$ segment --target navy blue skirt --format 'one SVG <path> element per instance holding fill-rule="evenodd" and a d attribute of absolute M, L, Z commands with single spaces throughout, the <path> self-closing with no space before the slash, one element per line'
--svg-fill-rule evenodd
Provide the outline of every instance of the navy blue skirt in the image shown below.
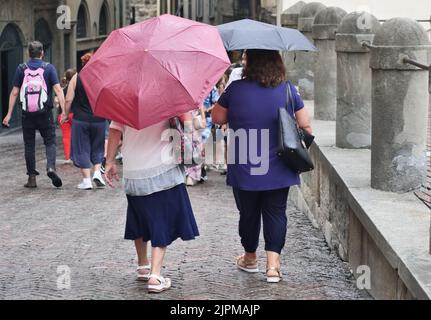
<path fill-rule="evenodd" d="M 136 240 L 142 238 L 146 242 L 151 240 L 152 247 L 166 247 L 179 238 L 186 241 L 195 239 L 199 234 L 187 190 L 183 183 L 173 188 L 146 196 L 127 196 L 128 201 L 127 218 L 125 235 L 125 239 L 130 240 Z"/>

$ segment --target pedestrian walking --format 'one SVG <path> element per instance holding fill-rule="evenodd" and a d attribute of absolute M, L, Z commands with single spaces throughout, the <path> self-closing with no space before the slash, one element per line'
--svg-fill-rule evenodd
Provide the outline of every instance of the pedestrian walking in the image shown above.
<path fill-rule="evenodd" d="M 286 213 L 288 193 L 291 186 L 300 185 L 300 179 L 298 174 L 290 169 L 277 154 L 278 144 L 278 108 L 285 108 L 289 102 L 288 109 L 292 116 L 295 109 L 295 116 L 300 127 L 311 133 L 309 118 L 303 102 L 295 88 L 290 82 L 286 82 L 286 71 L 279 52 L 270 50 L 251 50 L 246 51 L 247 62 L 243 72 L 243 79 L 231 83 L 219 100 L 212 113 L 214 123 L 222 125 L 229 122 L 231 132 L 229 136 L 229 158 L 227 178 L 227 183 L 232 187 L 237 206 L 240 214 L 239 227 L 239 233 L 245 253 L 237 259 L 237 268 L 250 273 L 259 272 L 256 252 L 258 247 L 262 219 L 267 259 L 267 282 L 279 282 L 282 277 L 280 261 L 280 254 L 285 244 L 287 225 L 287 218 Z M 262 171 L 256 163 L 256 159 L 250 157 L 252 146 L 261 157 L 261 164 L 267 162 L 266 170 Z M 293 94 L 294 102 L 287 99 L 287 89 L 288 84 Z M 235 143 L 236 133 L 244 133 L 247 139 L 238 139 L 239 143 Z M 264 132 L 268 133 L 266 141 Z M 257 130 L 257 135 L 251 132 Z"/>
<path fill-rule="evenodd" d="M 226 124 L 221 126 L 219 125 L 215 125 L 215 134 L 214 134 L 216 142 L 215 143 L 215 153 L 216 151 L 215 160 L 217 170 L 219 170 L 221 175 L 227 175 L 227 133 L 228 125 Z M 219 98 L 223 93 L 224 93 L 228 79 L 226 72 L 216 85 Z"/>
<path fill-rule="evenodd" d="M 60 126 L 62 133 L 62 140 L 65 158 L 65 164 L 73 163 L 70 158 L 71 148 L 71 137 L 72 127 L 73 113 L 70 111 L 67 121 L 62 123 L 61 116 L 63 113 L 63 111 L 57 100 L 58 110 L 58 122 Z M 64 74 L 62 81 L 62 86 L 65 97 L 66 97 L 69 84 L 74 75 L 77 73 L 75 69 L 68 69 Z"/>
<path fill-rule="evenodd" d="M 106 125 L 106 120 L 102 118 L 94 116 L 92 109 L 88 100 L 87 94 L 78 73 L 72 77 L 69 84 L 64 111 L 62 115 L 62 125 L 68 121 L 70 112 L 73 111 L 72 135 L 71 158 L 75 166 L 80 168 L 83 179 L 81 183 L 78 185 L 78 189 L 85 190 L 93 190 L 93 181 L 98 188 L 104 188 L 106 184 L 102 176 L 101 170 L 101 166 L 104 156 Z M 92 53 L 87 53 L 80 59 L 84 67 L 92 57 Z M 93 168 L 93 176 L 91 179 L 91 171 Z"/>
<path fill-rule="evenodd" d="M 155 125 L 139 130 L 112 121 L 110 128 L 106 166 L 106 178 L 109 185 L 113 186 L 114 180 L 118 180 L 118 172 L 115 160 L 115 156 L 122 136 L 123 170 L 124 187 L 128 202 L 127 217 L 125 239 L 134 241 L 138 258 L 137 278 L 148 283 L 148 292 L 153 293 L 159 293 L 171 288 L 171 280 L 162 276 L 161 271 L 167 247 L 179 238 L 185 241 L 195 239 L 199 234 L 189 198 L 184 182 L 185 178 L 183 169 L 176 163 L 172 153 L 163 154 L 171 142 L 160 139 L 165 131 L 169 129 L 169 121 L 165 120 Z M 147 252 L 148 241 L 152 244 L 151 263 L 148 257 Z M 189 112 L 182 117 L 183 122 L 192 120 Z"/>
<path fill-rule="evenodd" d="M 201 130 L 204 130 L 206 127 L 206 123 L 205 112 L 203 106 L 197 110 L 191 111 L 192 122 L 194 129 L 192 133 L 194 141 L 200 145 L 198 148 L 204 150 L 203 142 L 202 141 Z M 202 172 L 204 163 L 189 167 L 185 168 L 186 176 L 186 182 L 187 186 L 193 186 L 197 183 L 205 181 L 202 178 Z"/>
<path fill-rule="evenodd" d="M 2 123 L 8 128 L 11 119 L 18 96 L 19 96 L 22 110 L 22 125 L 23 137 L 25 148 L 25 158 L 27 170 L 28 182 L 23 187 L 30 188 L 37 188 L 36 178 L 39 174 L 36 168 L 35 145 L 36 131 L 38 131 L 42 137 L 46 148 L 47 166 L 46 168 L 48 177 L 51 179 L 53 185 L 58 188 L 62 186 L 62 181 L 56 171 L 56 136 L 53 112 L 53 91 L 56 95 L 59 103 L 63 109 L 65 103 L 63 90 L 62 90 L 55 67 L 51 64 L 43 61 L 44 55 L 44 51 L 42 43 L 35 41 L 28 44 L 28 51 L 30 59 L 25 63 L 18 66 L 14 78 L 12 91 L 10 95 L 8 112 Z"/>
<path fill-rule="evenodd" d="M 232 70 L 229 76 L 228 80 L 226 84 L 225 89 L 229 87 L 234 81 L 241 80 L 243 76 L 243 70 L 246 64 L 246 57 L 245 59 L 246 54 L 244 53 L 247 51 L 245 51 L 241 54 L 241 58 L 240 61 L 235 64 L 232 65 Z"/>
<path fill-rule="evenodd" d="M 148 292 L 161 292 L 170 288 L 172 281 L 162 276 L 161 270 L 166 249 L 175 239 L 192 240 L 199 234 L 185 184 L 185 175 L 179 163 L 189 162 L 189 155 L 181 152 L 192 149 L 192 156 L 196 148 L 187 133 L 192 131 L 190 111 L 197 109 L 230 64 L 218 31 L 215 27 L 175 16 L 163 15 L 112 32 L 102 47 L 98 49 L 97 54 L 81 72 L 83 82 L 95 113 L 112 121 L 109 134 L 105 176 L 109 185 L 118 178 L 115 157 L 122 135 L 123 178 L 128 204 L 125 238 L 134 241 L 138 256 L 138 278 L 148 281 Z M 181 144 L 172 146 L 170 138 L 166 131 L 171 125 L 179 136 L 172 137 Z M 151 264 L 147 256 L 147 244 L 150 240 L 152 247 Z M 182 115 L 183 129 L 176 119 L 178 115 Z M 185 145 L 188 140 L 192 145 Z"/>
<path fill-rule="evenodd" d="M 210 93 L 205 99 L 203 103 L 205 113 L 206 123 L 206 128 L 201 131 L 202 141 L 205 149 L 209 147 L 214 148 L 215 141 L 214 139 L 215 127 L 212 118 L 211 114 L 214 107 L 216 103 L 219 98 L 218 90 L 216 86 L 214 86 Z M 210 165 L 213 165 L 214 160 L 212 160 L 211 163 L 205 163 L 202 167 L 201 179 L 204 181 L 208 180 L 206 168 Z"/>

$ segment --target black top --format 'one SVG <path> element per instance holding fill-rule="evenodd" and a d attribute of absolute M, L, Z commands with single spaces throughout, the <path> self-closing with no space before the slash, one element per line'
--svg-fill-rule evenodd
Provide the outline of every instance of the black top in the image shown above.
<path fill-rule="evenodd" d="M 63 89 L 64 96 L 66 99 L 68 89 L 68 85 L 64 88 Z M 59 114 L 62 114 L 63 112 L 63 110 L 59 104 L 58 103 Z"/>
<path fill-rule="evenodd" d="M 71 111 L 74 115 L 74 120 L 82 121 L 87 122 L 104 122 L 105 119 L 98 117 L 94 116 L 93 112 L 86 93 L 83 85 L 80 79 L 79 74 L 77 80 L 75 91 L 75 97 L 72 103 Z"/>

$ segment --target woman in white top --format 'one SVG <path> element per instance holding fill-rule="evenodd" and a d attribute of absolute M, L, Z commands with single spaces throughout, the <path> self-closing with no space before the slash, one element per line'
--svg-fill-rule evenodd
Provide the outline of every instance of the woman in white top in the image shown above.
<path fill-rule="evenodd" d="M 115 162 L 115 154 L 122 135 L 123 176 L 125 191 L 128 201 L 127 217 L 125 239 L 134 240 L 138 258 L 138 280 L 148 281 L 148 290 L 152 293 L 158 293 L 169 289 L 171 285 L 171 279 L 161 277 L 161 271 L 166 249 L 172 242 L 179 238 L 185 241 L 195 239 L 199 234 L 186 188 L 184 183 L 185 177 L 183 168 L 175 160 L 171 152 L 171 142 L 166 137 L 166 132 L 170 127 L 167 120 L 139 131 L 127 126 L 112 121 L 110 128 L 106 167 L 106 179 L 109 185 L 113 187 L 113 180 L 119 180 L 117 168 Z M 147 255 L 147 244 L 150 240 L 152 245 L 151 264 Z M 181 116 L 183 122 L 189 120 L 190 114 Z"/>

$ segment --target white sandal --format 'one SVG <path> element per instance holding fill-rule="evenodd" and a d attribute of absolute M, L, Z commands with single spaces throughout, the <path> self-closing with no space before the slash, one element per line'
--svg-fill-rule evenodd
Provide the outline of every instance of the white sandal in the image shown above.
<path fill-rule="evenodd" d="M 138 266 L 136 272 L 137 270 L 137 280 L 141 281 L 148 282 L 150 278 L 151 269 L 151 265 L 147 265 L 143 266 Z M 148 271 L 148 273 L 144 274 L 140 273 L 141 270 Z"/>
<path fill-rule="evenodd" d="M 161 293 L 171 288 L 171 279 L 168 278 L 164 278 L 160 276 L 155 275 L 151 275 L 150 274 L 149 279 L 156 279 L 161 284 L 157 285 L 148 285 L 148 292 L 151 293 Z"/>

